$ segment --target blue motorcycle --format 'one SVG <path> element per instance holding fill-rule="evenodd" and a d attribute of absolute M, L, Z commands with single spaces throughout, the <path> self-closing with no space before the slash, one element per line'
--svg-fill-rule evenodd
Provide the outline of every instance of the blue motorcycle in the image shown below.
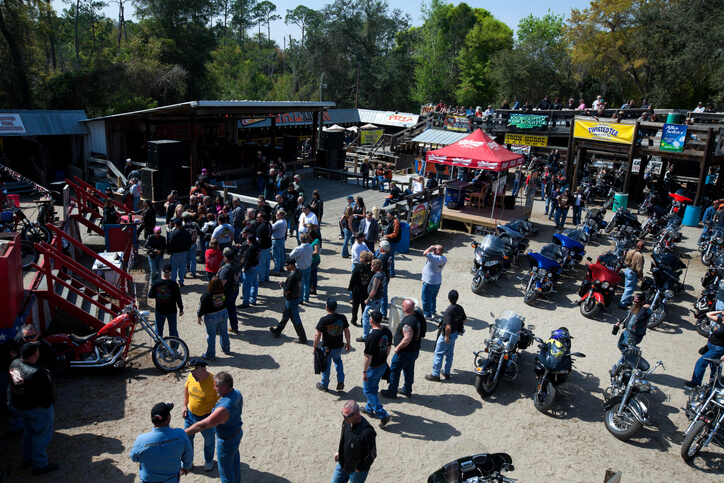
<path fill-rule="evenodd" d="M 548 244 L 543 246 L 540 253 L 531 252 L 527 254 L 527 258 L 530 264 L 530 278 L 524 294 L 524 302 L 528 305 L 533 305 L 537 298 L 541 296 L 547 297 L 551 293 L 555 293 L 553 289 L 553 284 L 560 277 L 562 270 L 562 263 L 565 257 L 564 249 L 560 246 L 555 244 Z"/>
<path fill-rule="evenodd" d="M 580 262 L 585 254 L 585 247 L 582 242 L 560 233 L 553 234 L 553 242 L 558 245 L 563 249 L 564 256 L 562 264 L 561 263 L 563 270 L 574 270 L 576 263 Z M 569 232 L 570 235 L 575 236 L 581 235 L 583 236 L 577 239 L 587 241 L 587 235 L 579 230 L 572 230 L 578 233 L 576 234 Z"/>

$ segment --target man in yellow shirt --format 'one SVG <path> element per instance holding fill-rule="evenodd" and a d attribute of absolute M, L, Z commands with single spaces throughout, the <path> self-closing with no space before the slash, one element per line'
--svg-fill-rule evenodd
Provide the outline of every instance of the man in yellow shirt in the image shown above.
<path fill-rule="evenodd" d="M 184 391 L 184 409 L 182 414 L 185 419 L 184 428 L 188 428 L 195 423 L 203 420 L 211 413 L 219 398 L 214 388 L 213 375 L 207 369 L 207 362 L 200 358 L 190 360 L 189 365 L 192 369 L 185 384 Z M 201 431 L 204 441 L 204 470 L 210 472 L 213 468 L 213 463 L 215 440 L 214 427 Z M 193 446 L 194 434 L 189 437 Z"/>

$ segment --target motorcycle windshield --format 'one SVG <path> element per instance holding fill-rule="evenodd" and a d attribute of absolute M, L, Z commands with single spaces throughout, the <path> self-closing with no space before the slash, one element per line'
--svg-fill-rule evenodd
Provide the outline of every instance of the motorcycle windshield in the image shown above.
<path fill-rule="evenodd" d="M 497 236 L 491 235 L 486 235 L 481 243 L 480 247 L 486 257 L 500 257 L 504 256 L 505 250 L 505 244 L 503 240 Z"/>
<path fill-rule="evenodd" d="M 566 358 L 566 353 L 565 346 L 559 341 L 551 339 L 547 341 L 544 347 L 539 352 L 538 357 L 542 364 L 550 370 L 556 371 L 561 369 L 564 365 L 564 362 Z"/>
<path fill-rule="evenodd" d="M 509 235 L 515 239 L 519 239 L 524 237 L 523 234 L 518 231 L 517 231 L 509 226 L 499 225 L 497 225 L 497 229 L 502 233 L 505 233 Z"/>
<path fill-rule="evenodd" d="M 537 268 L 543 268 L 549 271 L 559 271 L 561 267 L 557 261 L 547 257 L 542 249 L 542 253 L 528 253 L 527 255 L 531 261 L 531 266 L 537 266 Z M 558 252 L 559 256 L 560 258 L 560 252 Z"/>
<path fill-rule="evenodd" d="M 677 271 L 682 269 L 687 266 L 673 253 L 666 252 L 659 254 L 653 253 L 652 257 L 657 267 L 666 270 Z"/>
<path fill-rule="evenodd" d="M 558 243 L 565 248 L 576 252 L 580 252 L 584 249 L 583 245 L 577 241 L 570 238 L 565 235 L 561 234 L 554 234 L 553 237 L 554 241 Z"/>
<path fill-rule="evenodd" d="M 589 272 L 590 270 L 592 280 L 601 280 L 601 282 L 608 282 L 611 284 L 617 284 L 621 282 L 621 278 L 618 273 L 608 268 L 602 264 L 596 263 L 588 266 Z"/>
<path fill-rule="evenodd" d="M 500 337 L 505 340 L 507 340 L 512 336 L 518 334 L 523 327 L 524 323 L 522 317 L 512 311 L 508 310 L 501 314 L 500 318 L 496 319 L 494 332 L 496 336 Z"/>
<path fill-rule="evenodd" d="M 576 241 L 582 244 L 586 244 L 589 240 L 589 236 L 582 230 L 576 229 L 569 229 L 571 228 L 563 230 L 563 235 L 564 235 L 572 240 Z"/>

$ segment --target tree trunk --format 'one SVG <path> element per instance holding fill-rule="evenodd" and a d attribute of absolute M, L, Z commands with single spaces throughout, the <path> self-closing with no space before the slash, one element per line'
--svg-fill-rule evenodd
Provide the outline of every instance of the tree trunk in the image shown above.
<path fill-rule="evenodd" d="M 54 33 L 55 31 L 53 25 L 51 11 L 52 11 L 51 0 L 47 0 L 47 15 L 49 31 L 50 51 L 50 57 L 52 70 L 56 70 L 57 65 L 56 58 L 56 54 Z"/>
<path fill-rule="evenodd" d="M 76 0 L 76 7 L 75 22 L 74 29 L 75 49 L 77 66 L 80 70 L 81 64 L 79 54 L 79 41 L 78 36 L 79 14 L 79 8 L 80 0 Z"/>
<path fill-rule="evenodd" d="M 23 55 L 17 42 L 8 29 L 5 23 L 2 9 L 0 9 L 0 30 L 8 45 L 15 67 L 16 76 L 20 93 L 20 97 L 18 107 L 27 108 L 32 108 L 31 94 L 25 64 L 23 59 Z"/>

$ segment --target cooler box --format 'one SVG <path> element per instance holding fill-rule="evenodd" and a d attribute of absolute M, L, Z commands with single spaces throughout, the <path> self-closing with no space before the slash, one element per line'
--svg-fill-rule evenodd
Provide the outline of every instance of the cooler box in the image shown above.
<path fill-rule="evenodd" d="M 457 202 L 461 208 L 464 204 L 465 199 L 466 189 L 471 184 L 465 181 L 456 180 L 448 183 L 445 186 L 445 207 L 451 202 Z"/>
<path fill-rule="evenodd" d="M 614 212 L 620 209 L 626 209 L 628 201 L 628 193 L 616 192 L 614 198 L 614 202 L 612 208 Z"/>
<path fill-rule="evenodd" d="M 400 222 L 401 230 L 401 238 L 396 250 L 397 253 L 409 253 L 410 235 L 410 227 L 409 223 L 403 221 Z"/>

